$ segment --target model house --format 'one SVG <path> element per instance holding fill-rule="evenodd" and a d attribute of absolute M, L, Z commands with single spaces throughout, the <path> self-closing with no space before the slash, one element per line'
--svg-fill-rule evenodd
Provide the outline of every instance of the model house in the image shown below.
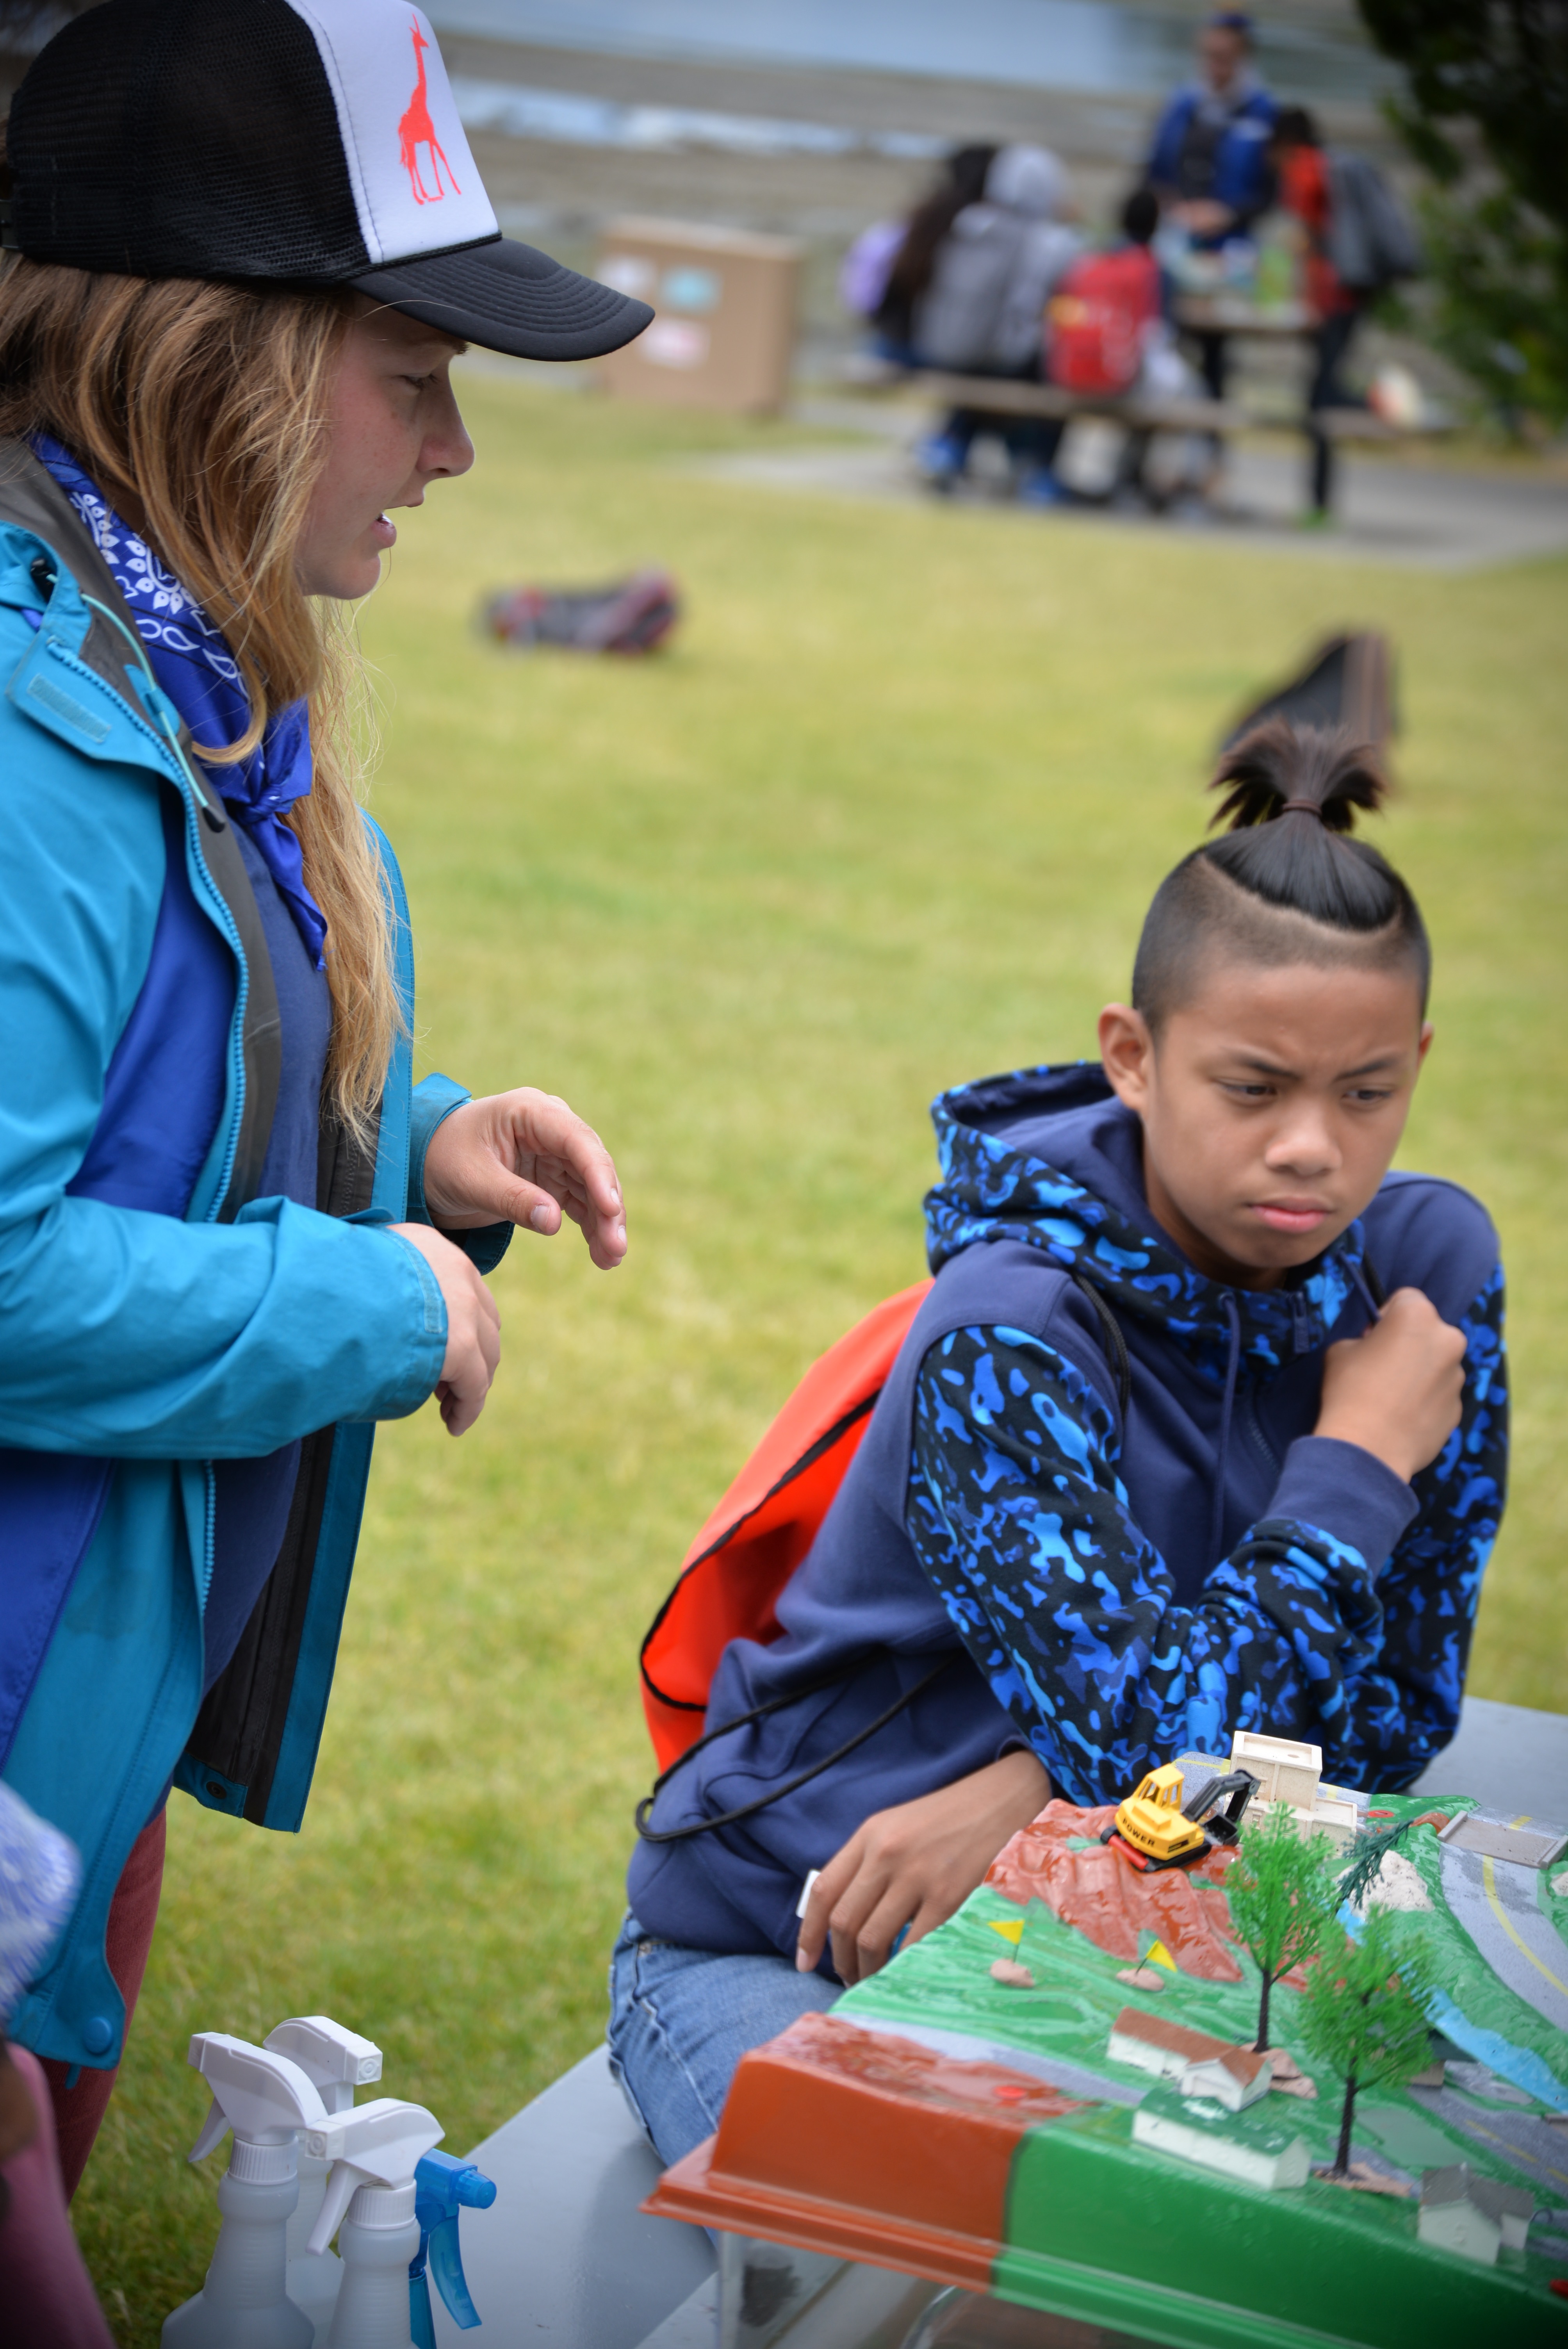
<path fill-rule="evenodd" d="M 1258 1801 L 1288 1803 L 1293 1808 L 1311 1811 L 1321 1781 L 1322 1754 L 1318 1746 L 1239 1731 L 1233 1734 L 1230 1763 L 1232 1769 L 1247 1769 L 1259 1782 Z"/>
<path fill-rule="evenodd" d="M 1481 2177 L 1461 2163 L 1424 2173 L 1418 2225 L 1419 2239 L 1489 2265 L 1495 2263 L 1501 2247 L 1522 2251 L 1536 2205 L 1531 2192 Z"/>
<path fill-rule="evenodd" d="M 1109 2056 L 1175 2082 L 1182 2097 L 1208 2097 L 1236 2112 L 1267 2094 L 1272 2082 L 1272 2067 L 1265 2056 L 1137 2009 L 1124 2008 L 1116 2020 L 1108 2045 Z"/>
<path fill-rule="evenodd" d="M 1191 2064 L 1201 2063 L 1228 2052 L 1231 2043 L 1128 2006 L 1119 2013 L 1112 2027 L 1107 2051 L 1111 2059 L 1131 2064 L 1160 2076 L 1178 2079 Z"/>
<path fill-rule="evenodd" d="M 1336 1844 L 1348 1844 L 1357 1832 L 1361 1809 L 1349 1791 L 1324 1784 L 1321 1779 L 1322 1754 L 1319 1746 L 1239 1731 L 1233 1734 L 1229 1767 L 1246 1770 L 1260 1782 L 1253 1807 L 1279 1804 L 1287 1806 L 1303 1826 L 1329 1836 Z"/>
<path fill-rule="evenodd" d="M 1268 2094 L 1273 2083 L 1273 2068 L 1265 2055 L 1239 2046 L 1226 2046 L 1222 2053 L 1189 2063 L 1178 2077 L 1179 2091 L 1185 2098 L 1204 2097 L 1216 2101 L 1231 2111 L 1238 2111 Z"/>

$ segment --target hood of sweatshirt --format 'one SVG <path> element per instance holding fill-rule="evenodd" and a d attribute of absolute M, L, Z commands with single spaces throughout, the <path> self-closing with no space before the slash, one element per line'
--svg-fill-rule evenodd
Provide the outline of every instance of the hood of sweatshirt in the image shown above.
<path fill-rule="evenodd" d="M 1067 192 L 1066 172 L 1053 151 L 1032 144 L 1016 143 L 1003 147 L 991 163 L 985 183 L 985 202 L 1031 220 L 1048 220 L 1058 216 Z"/>
<path fill-rule="evenodd" d="M 1234 1378 L 1238 1356 L 1264 1372 L 1325 1346 L 1349 1297 L 1365 1287 L 1362 1225 L 1354 1222 L 1320 1257 L 1269 1292 L 1230 1288 L 1198 1272 L 1154 1223 L 1143 1192 L 1141 1122 L 1115 1097 L 1099 1063 L 1085 1061 L 1020 1071 L 980 1081 L 939 1095 L 932 1109 L 943 1179 L 926 1195 L 927 1245 L 932 1270 L 975 1244 L 1012 1239 L 1038 1249 L 1064 1269 L 1090 1280 L 1121 1318 L 1157 1329 L 1204 1377 L 1222 1385 Z"/>

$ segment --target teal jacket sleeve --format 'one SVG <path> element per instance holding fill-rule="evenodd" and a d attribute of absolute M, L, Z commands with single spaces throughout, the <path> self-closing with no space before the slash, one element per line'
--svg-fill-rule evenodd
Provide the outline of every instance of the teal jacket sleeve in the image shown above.
<path fill-rule="evenodd" d="M 260 1455 L 330 1422 L 394 1417 L 416 1409 L 436 1384 L 446 1347 L 446 1315 L 434 1278 L 415 1250 L 388 1235 L 280 1201 L 262 1202 L 230 1226 L 193 1223 L 67 1194 L 100 1114 L 106 1071 L 148 969 L 166 870 L 159 785 L 133 757 L 84 756 L 0 700 L 0 774 L 5 775 L 5 854 L 0 860 L 0 1444 L 70 1453 L 156 1459 Z"/>
<path fill-rule="evenodd" d="M 431 1137 L 448 1116 L 472 1098 L 467 1090 L 441 1073 L 430 1073 L 413 1090 L 411 1109 L 407 1221 L 433 1224 L 425 1195 L 422 1177 L 426 1154 Z M 445 1236 L 464 1251 L 481 1274 L 488 1274 L 500 1263 L 511 1242 L 514 1226 L 506 1221 L 465 1231 L 446 1231 Z"/>

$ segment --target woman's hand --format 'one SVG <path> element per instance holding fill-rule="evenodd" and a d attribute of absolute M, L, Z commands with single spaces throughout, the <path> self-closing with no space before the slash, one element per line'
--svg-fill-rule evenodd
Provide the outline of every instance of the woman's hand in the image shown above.
<path fill-rule="evenodd" d="M 1234 225 L 1236 216 L 1230 207 L 1212 199 L 1192 199 L 1171 207 L 1171 217 L 1192 235 L 1202 237 L 1219 236 Z"/>
<path fill-rule="evenodd" d="M 1327 1348 L 1319 1414 L 1314 1433 L 1356 1444 L 1367 1451 L 1407 1481 L 1434 1459 L 1461 1419 L 1466 1341 L 1462 1331 L 1445 1322 L 1422 1291 L 1406 1287 L 1389 1298 L 1379 1320 L 1362 1338 L 1336 1342 Z"/>
<path fill-rule="evenodd" d="M 436 1226 L 463 1231 L 506 1220 L 549 1237 L 560 1229 L 562 1213 L 582 1228 L 593 1262 L 602 1269 L 614 1268 L 626 1253 L 625 1215 L 614 1163 L 595 1132 L 558 1098 L 528 1087 L 469 1102 L 446 1117 L 431 1138 L 425 1159 L 423 1193 Z"/>
<path fill-rule="evenodd" d="M 872 1816 L 816 1877 L 801 1923 L 796 1961 L 800 1971 L 814 1970 L 830 1934 L 833 1967 L 846 1985 L 852 1985 L 880 1970 L 903 1927 L 912 1944 L 948 1919 L 976 1887 L 1008 1838 L 1035 1817 L 1051 1796 L 1049 1775 L 1033 1754 L 1020 1749 L 941 1791 Z"/>
<path fill-rule="evenodd" d="M 422 1223 L 387 1226 L 391 1233 L 415 1248 L 428 1261 L 439 1285 L 448 1315 L 448 1345 L 436 1391 L 445 1425 L 454 1437 L 465 1433 L 481 1413 L 500 1356 L 500 1315 L 493 1297 L 470 1260 L 453 1242 Z"/>

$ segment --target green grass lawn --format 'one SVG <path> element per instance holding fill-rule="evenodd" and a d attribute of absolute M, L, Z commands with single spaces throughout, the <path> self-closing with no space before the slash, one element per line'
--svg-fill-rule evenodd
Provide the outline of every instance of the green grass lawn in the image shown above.
<path fill-rule="evenodd" d="M 463 2149 L 595 2042 L 634 1798 L 650 1775 L 634 1676 L 638 1639 L 693 1533 L 805 1364 L 874 1300 L 923 1273 L 921 1196 L 934 1169 L 926 1103 L 938 1088 L 986 1071 L 1090 1051 L 1099 1005 L 1125 992 L 1138 920 L 1159 877 L 1202 833 L 1204 759 L 1227 716 L 1334 625 L 1378 624 L 1398 640 L 1405 721 L 1398 806 L 1380 833 L 1419 892 L 1438 946 L 1435 1049 L 1402 1159 L 1472 1185 L 1501 1224 L 1511 1277 L 1517 1472 L 1508 1521 L 1485 1593 L 1470 1686 L 1487 1695 L 1561 1709 L 1568 1607 L 1559 1560 L 1568 1364 L 1568 1268 L 1554 1203 L 1567 1187 L 1563 946 L 1568 885 L 1568 564 L 1464 579 L 1274 557 L 1046 517 L 838 504 L 683 477 L 674 459 L 777 430 L 640 415 L 474 373 L 464 387 L 480 465 L 415 516 L 363 632 L 381 684 L 384 753 L 374 802 L 403 859 L 420 960 L 419 1058 L 484 1091 L 528 1081 L 563 1093 L 603 1130 L 627 1184 L 634 1252 L 616 1276 L 594 1273 L 576 1240 L 519 1239 L 496 1278 L 507 1351 L 483 1422 L 455 1445 L 430 1410 L 382 1433 L 331 1714 L 304 1834 L 273 1837 L 174 1799 L 163 1914 L 121 2084 L 76 2212 L 91 2266 L 123 2344 L 154 2344 L 166 2311 L 199 2284 L 214 2230 L 213 2164 L 185 2167 L 205 2098 L 182 2058 L 192 2028 L 258 2037 L 286 2013 L 325 2010 L 384 2046 L 386 2090 L 428 2103 Z M 666 657 L 628 666 L 506 656 L 470 626 L 480 592 L 521 577 L 588 580 L 653 559 L 679 574 L 690 617 Z"/>

